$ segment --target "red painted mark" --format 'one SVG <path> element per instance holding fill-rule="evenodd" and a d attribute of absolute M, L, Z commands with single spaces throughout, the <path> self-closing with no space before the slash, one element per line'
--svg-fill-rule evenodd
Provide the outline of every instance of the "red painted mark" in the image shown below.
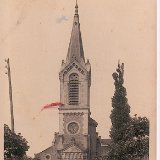
<path fill-rule="evenodd" d="M 49 104 L 48 104 L 44 106 L 43 107 L 41 110 L 41 111 L 45 109 L 52 108 L 63 105 L 61 102 L 57 102 Z"/>

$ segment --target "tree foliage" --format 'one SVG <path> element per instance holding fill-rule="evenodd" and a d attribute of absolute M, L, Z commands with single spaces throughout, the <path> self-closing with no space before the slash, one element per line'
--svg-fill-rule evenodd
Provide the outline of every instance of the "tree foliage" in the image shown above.
<path fill-rule="evenodd" d="M 110 132 L 111 142 L 109 146 L 109 151 L 107 159 L 110 160 L 126 160 L 130 159 L 135 160 L 139 160 L 144 157 L 144 156 L 149 154 L 149 120 L 145 117 L 137 117 L 136 115 L 132 118 L 130 115 L 130 107 L 128 103 L 128 99 L 125 97 L 127 96 L 126 89 L 123 85 L 124 81 L 124 64 L 122 63 L 123 64 L 118 64 L 118 68 L 117 68 L 115 73 L 112 74 L 114 80 L 115 90 L 114 95 L 112 99 L 112 109 L 110 117 L 111 119 L 112 124 Z"/>
<path fill-rule="evenodd" d="M 113 108 L 110 116 L 112 124 L 112 127 L 110 132 L 110 136 L 115 143 L 120 141 L 121 140 L 125 140 L 125 133 L 127 126 L 127 125 L 131 118 L 129 114 L 130 112 L 130 107 L 128 104 L 128 100 L 126 97 L 127 94 L 126 91 L 125 87 L 123 87 L 124 79 L 123 80 L 124 70 L 124 64 L 120 65 L 122 66 L 118 65 L 117 72 L 113 73 L 113 78 L 115 81 L 114 83 L 115 87 L 115 91 L 114 95 L 112 99 L 112 106 Z"/>
<path fill-rule="evenodd" d="M 145 117 L 138 117 L 135 115 L 131 120 L 126 131 L 126 139 L 127 139 L 125 143 L 126 153 L 127 153 L 127 157 L 132 157 L 130 158 L 137 160 L 135 159 L 140 159 L 144 157 L 145 156 L 149 156 L 149 120 Z"/>
<path fill-rule="evenodd" d="M 4 127 L 4 159 L 10 159 L 14 158 L 19 160 L 23 159 L 23 157 L 26 153 L 27 150 L 28 152 L 29 146 L 26 144 L 28 143 L 24 137 L 23 139 L 23 136 L 19 133 L 17 134 L 12 132 L 8 126 L 8 125 L 5 124 Z"/>

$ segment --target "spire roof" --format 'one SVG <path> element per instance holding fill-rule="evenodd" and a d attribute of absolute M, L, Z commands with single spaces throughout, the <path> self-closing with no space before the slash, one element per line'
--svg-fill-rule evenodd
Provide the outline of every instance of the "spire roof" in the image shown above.
<path fill-rule="evenodd" d="M 70 62 L 74 60 L 75 59 L 79 62 L 85 62 L 84 55 L 82 40 L 80 28 L 79 18 L 78 9 L 78 5 L 76 0 L 75 11 L 74 17 L 73 24 L 71 35 L 70 42 L 68 50 L 67 58 L 67 62 Z"/>

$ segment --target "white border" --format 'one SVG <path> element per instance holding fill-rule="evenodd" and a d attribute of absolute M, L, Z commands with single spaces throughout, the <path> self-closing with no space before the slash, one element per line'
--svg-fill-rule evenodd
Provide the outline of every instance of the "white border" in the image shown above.
<path fill-rule="evenodd" d="M 157 1 L 157 142 L 156 140 L 157 144 L 157 160 L 160 160 L 160 1 L 158 0 Z"/>

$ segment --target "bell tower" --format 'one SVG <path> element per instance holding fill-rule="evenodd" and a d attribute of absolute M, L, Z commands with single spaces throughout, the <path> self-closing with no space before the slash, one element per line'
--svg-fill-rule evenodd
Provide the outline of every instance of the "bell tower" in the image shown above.
<path fill-rule="evenodd" d="M 90 92 L 91 78 L 91 67 L 89 62 L 88 59 L 86 64 L 85 61 L 83 47 L 81 34 L 80 27 L 78 10 L 78 6 L 76 3 L 75 9 L 75 13 L 73 23 L 72 31 L 68 50 L 66 61 L 62 60 L 62 62 L 61 69 L 59 74 L 60 82 L 60 99 L 62 103 L 63 103 L 65 108 L 87 108 L 89 109 Z"/>
<path fill-rule="evenodd" d="M 60 85 L 60 100 L 63 104 L 59 109 L 59 135 L 63 135 L 63 146 L 65 145 L 74 143 L 77 146 L 84 152 L 84 157 L 88 156 L 89 146 L 89 128 L 90 106 L 90 97 L 91 75 L 91 66 L 88 59 L 86 63 L 85 60 L 83 46 L 80 28 L 78 9 L 78 6 L 76 2 L 73 24 L 70 41 L 67 55 L 66 60 L 62 60 L 61 69 L 59 73 Z"/>

